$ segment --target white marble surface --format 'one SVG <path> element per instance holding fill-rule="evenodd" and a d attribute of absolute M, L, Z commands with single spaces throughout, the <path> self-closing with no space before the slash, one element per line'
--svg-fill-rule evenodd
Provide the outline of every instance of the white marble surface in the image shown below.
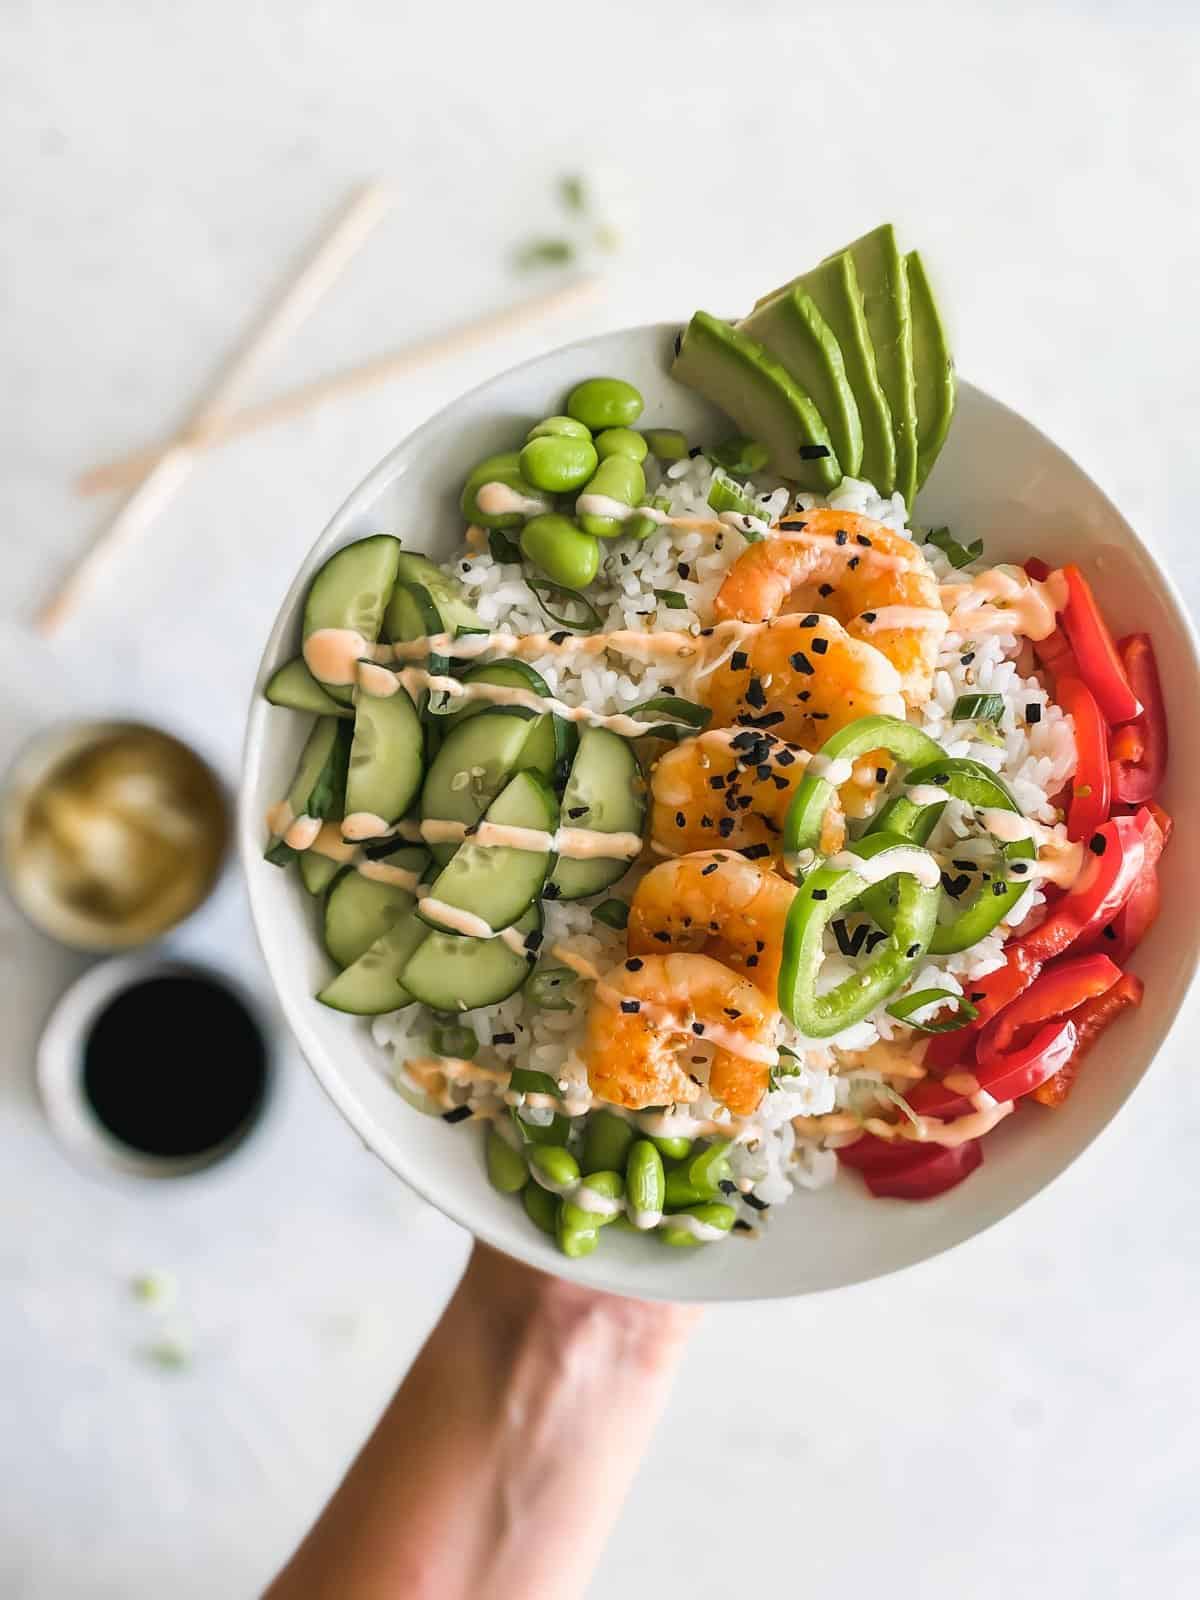
<path fill-rule="evenodd" d="M 340 498 L 411 424 L 489 371 L 577 332 L 740 303 L 805 260 L 892 214 L 939 268 L 964 371 L 1039 421 L 1080 458 L 1164 554 L 1193 606 L 1200 595 L 1194 500 L 1184 470 L 1200 431 L 1195 183 L 1200 29 L 1186 4 L 737 5 L 449 6 L 93 2 L 6 6 L 0 16 L 3 332 L 0 759 L 47 718 L 77 708 L 141 709 L 200 741 L 232 779 L 258 644 L 292 568 Z M 592 1593 L 758 1594 L 781 1584 L 815 1594 L 924 1600 L 1193 1593 L 1200 1552 L 1196 1506 L 1197 1084 L 1185 1024 L 1119 1125 L 1044 1199 L 969 1247 L 899 1278 L 820 1300 L 709 1316 Z M 24 1600 L 251 1595 L 289 1548 L 343 1467 L 431 1322 L 459 1268 L 466 1241 L 365 1157 L 290 1052 L 273 1115 L 256 1143 L 222 1172 L 168 1189 L 105 1184 L 74 1171 L 49 1141 L 30 1095 L 30 1060 L 41 1017 L 76 965 L 0 910 L 0 1287 L 4 1422 L 0 1436 L 0 1593 Z M 72 472 L 172 420 L 348 184 L 376 171 L 395 176 L 404 202 L 280 366 L 279 383 L 316 375 L 517 293 L 505 256 L 526 232 L 554 228 L 553 176 L 576 165 L 608 167 L 630 218 L 629 245 L 595 309 L 216 454 L 56 646 L 35 643 L 25 620 L 54 570 L 79 547 L 102 509 L 71 498 Z M 127 1296 L 128 1277 L 158 1267 L 177 1273 L 192 1366 L 166 1374 L 139 1357 L 154 1320 Z M 262 978 L 236 881 L 177 942 Z"/>

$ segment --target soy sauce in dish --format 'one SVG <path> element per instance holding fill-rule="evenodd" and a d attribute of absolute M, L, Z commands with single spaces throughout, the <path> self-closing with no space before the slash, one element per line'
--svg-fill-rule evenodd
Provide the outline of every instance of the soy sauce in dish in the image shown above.
<path fill-rule="evenodd" d="M 267 1085 L 267 1048 L 257 1023 L 238 997 L 211 977 L 196 972 L 153 975 L 117 993 L 93 1021 L 84 1045 L 83 1091 L 96 1117 L 113 1137 L 133 1149 L 160 1158 L 195 1157 L 223 1145 L 248 1126 L 261 1107 Z"/>

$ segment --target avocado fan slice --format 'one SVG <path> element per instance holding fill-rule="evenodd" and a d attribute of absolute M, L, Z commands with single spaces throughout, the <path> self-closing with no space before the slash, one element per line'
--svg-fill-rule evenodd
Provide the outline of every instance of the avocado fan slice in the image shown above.
<path fill-rule="evenodd" d="M 948 433 L 955 405 L 955 376 L 949 341 L 921 256 L 915 250 L 903 257 L 908 282 L 912 324 L 913 359 L 916 385 L 918 460 L 917 490 L 928 477 Z"/>

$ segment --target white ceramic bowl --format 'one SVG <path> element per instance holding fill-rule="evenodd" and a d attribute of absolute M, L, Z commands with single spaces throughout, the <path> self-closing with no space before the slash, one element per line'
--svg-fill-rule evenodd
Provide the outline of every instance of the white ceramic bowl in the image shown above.
<path fill-rule="evenodd" d="M 1200 924 L 1200 809 L 1194 779 L 1200 768 L 1200 671 L 1192 632 L 1171 584 L 1119 512 L 1076 465 L 1032 425 L 965 382 L 949 440 L 917 508 L 922 522 L 948 524 L 964 539 L 983 537 L 988 560 L 1082 561 L 1116 631 L 1147 630 L 1154 638 L 1171 716 L 1171 775 L 1164 798 L 1179 824 L 1171 844 L 1162 916 L 1132 963 L 1147 982 L 1147 1003 L 1101 1041 L 1077 1090 L 1061 1111 L 1017 1114 L 986 1139 L 986 1163 L 969 1181 L 940 1199 L 920 1204 L 874 1201 L 851 1175 L 815 1194 L 799 1194 L 775 1214 L 763 1240 L 678 1252 L 631 1234 L 609 1234 L 591 1258 L 569 1262 L 530 1224 L 520 1205 L 495 1193 L 486 1183 L 477 1131 L 421 1116 L 396 1094 L 367 1024 L 323 1008 L 311 998 L 331 971 L 315 930 L 313 906 L 296 877 L 262 861 L 265 811 L 288 789 L 307 719 L 266 705 L 260 691 L 271 671 L 298 650 L 303 599 L 312 575 L 335 549 L 368 533 L 386 531 L 440 560 L 454 554 L 463 530 L 456 502 L 462 479 L 478 458 L 512 446 L 539 417 L 559 411 L 569 388 L 586 377 L 614 373 L 634 382 L 646 398 L 645 426 L 675 425 L 699 440 L 719 438 L 729 423 L 667 375 L 676 325 L 659 324 L 608 334 L 543 355 L 480 386 L 419 428 L 375 469 L 333 518 L 291 584 L 265 649 L 248 726 L 239 839 L 258 936 L 285 1015 L 321 1084 L 370 1149 L 431 1203 L 491 1244 L 530 1263 L 608 1290 L 651 1299 L 738 1300 L 792 1296 L 869 1279 L 934 1255 L 978 1233 L 1028 1200 L 1070 1165 L 1114 1117 L 1162 1045 L 1195 970 Z"/>

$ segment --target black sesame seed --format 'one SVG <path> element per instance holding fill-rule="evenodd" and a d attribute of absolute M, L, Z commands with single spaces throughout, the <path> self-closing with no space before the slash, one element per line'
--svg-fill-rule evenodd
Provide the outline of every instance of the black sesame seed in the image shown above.
<path fill-rule="evenodd" d="M 856 570 L 860 563 L 861 558 L 857 556 L 852 556 L 847 563 L 849 570 Z"/>
<path fill-rule="evenodd" d="M 559 646 L 565 643 L 569 636 L 568 632 L 564 630 L 559 630 L 549 635 L 550 642 L 555 646 Z"/>
<path fill-rule="evenodd" d="M 919 944 L 911 944 L 906 951 L 906 957 L 910 959 L 919 954 L 921 948 Z"/>
<path fill-rule="evenodd" d="M 496 1045 L 510 1045 L 515 1044 L 516 1040 L 515 1032 L 507 1031 L 492 1035 L 492 1043 Z"/>
<path fill-rule="evenodd" d="M 738 796 L 736 802 L 737 808 L 741 810 L 746 810 L 751 806 L 753 797 L 748 794 L 743 796 Z"/>
<path fill-rule="evenodd" d="M 749 846 L 743 847 L 740 852 L 743 857 L 749 860 L 759 859 L 770 854 L 770 846 L 764 843 L 760 843 Z"/>
<path fill-rule="evenodd" d="M 811 898 L 815 901 L 825 901 L 827 898 L 827 891 L 822 889 L 814 889 L 811 893 Z"/>
<path fill-rule="evenodd" d="M 705 1024 L 698 1022 L 693 1022 L 691 1025 L 692 1032 L 698 1036 L 702 1036 L 705 1031 Z"/>
<path fill-rule="evenodd" d="M 749 658 L 747 653 L 743 651 L 737 650 L 732 653 L 730 660 L 730 666 L 733 671 L 743 671 L 747 669 L 749 665 Z"/>
<path fill-rule="evenodd" d="M 1029 870 L 1029 863 L 1026 861 L 1018 861 L 1010 862 L 1009 867 L 1010 872 L 1016 875 L 1025 875 Z"/>
<path fill-rule="evenodd" d="M 665 944 L 670 942 L 670 934 L 664 931 L 656 931 L 653 935 L 654 939 Z"/>
<path fill-rule="evenodd" d="M 526 951 L 533 952 L 539 949 L 545 936 L 541 930 L 533 930 L 525 936 L 524 945 Z"/>
<path fill-rule="evenodd" d="M 710 777 L 708 783 L 710 788 L 718 791 L 724 788 L 726 783 L 726 776 L 718 774 Z"/>
<path fill-rule="evenodd" d="M 754 746 L 758 741 L 758 736 L 751 732 L 746 732 L 737 735 L 731 743 L 735 750 L 744 751 Z"/>
<path fill-rule="evenodd" d="M 976 1004 L 984 1000 L 988 997 L 984 991 L 976 991 L 968 994 L 967 998 L 971 1003 Z"/>
<path fill-rule="evenodd" d="M 814 653 L 821 655 L 827 653 L 829 642 L 825 637 L 817 636 L 812 641 L 811 647 Z"/>
<path fill-rule="evenodd" d="M 755 939 L 755 947 L 757 952 L 761 953 L 766 949 L 765 941 Z"/>
<path fill-rule="evenodd" d="M 442 1114 L 442 1120 L 452 1125 L 468 1119 L 473 1115 L 472 1107 L 466 1105 L 462 1105 Z"/>
<path fill-rule="evenodd" d="M 883 767 L 879 767 L 875 769 L 875 777 L 877 782 L 881 784 L 887 781 L 887 770 Z"/>
<path fill-rule="evenodd" d="M 769 1203 L 764 1202 L 752 1193 L 748 1193 L 743 1196 L 744 1202 L 754 1210 L 762 1212 L 766 1211 L 770 1209 Z"/>
<path fill-rule="evenodd" d="M 736 1185 L 731 1179 L 724 1179 L 719 1181 L 718 1186 L 721 1192 L 729 1196 L 737 1195 Z"/>
<path fill-rule="evenodd" d="M 700 820 L 700 827 L 703 829 L 710 829 L 714 826 L 713 819 L 707 815 L 703 815 Z"/>
<path fill-rule="evenodd" d="M 861 620 L 865 623 L 872 623 L 876 621 L 877 613 L 873 611 L 862 612 Z"/>
<path fill-rule="evenodd" d="M 829 713 L 821 712 L 813 712 L 809 714 L 812 721 L 829 720 Z M 801 698 L 806 698 L 806 696 L 801 696 Z"/>
<path fill-rule="evenodd" d="M 830 449 L 827 445 L 806 443 L 799 445 L 798 454 L 801 460 L 814 460 L 826 458 L 831 454 Z"/>
<path fill-rule="evenodd" d="M 718 870 L 718 862 L 711 862 L 702 869 L 701 875 L 706 876 L 710 875 Z"/>
<path fill-rule="evenodd" d="M 857 534 L 855 537 L 858 544 L 864 547 L 871 547 L 872 543 L 871 539 L 867 536 L 862 534 Z"/>
<path fill-rule="evenodd" d="M 633 999 L 621 1001 L 620 1008 L 623 1013 L 630 1014 L 637 1014 L 640 1010 L 640 1001 Z"/>
<path fill-rule="evenodd" d="M 994 896 L 1002 896 L 1006 893 L 1008 885 L 1004 880 L 996 880 L 992 886 L 992 892 Z"/>
<path fill-rule="evenodd" d="M 711 627 L 700 629 L 699 637 L 706 638 L 713 636 L 715 630 Z"/>
<path fill-rule="evenodd" d="M 786 790 L 790 787 L 788 780 L 779 774 L 774 774 L 772 780 L 777 790 L 782 791 Z M 769 819 L 763 819 L 768 821 L 769 825 Z"/>
<path fill-rule="evenodd" d="M 971 651 L 961 656 L 960 660 L 962 666 L 968 666 L 975 660 L 975 652 Z"/>
<path fill-rule="evenodd" d="M 639 957 L 632 957 L 625 962 L 625 967 L 627 971 L 635 973 L 643 969 L 644 963 Z"/>
<path fill-rule="evenodd" d="M 759 963 L 759 957 L 755 954 L 751 954 L 746 957 L 745 963 L 746 967 L 752 969 L 757 967 Z"/>
<path fill-rule="evenodd" d="M 811 697 L 811 692 L 807 690 L 804 690 L 799 692 L 797 697 L 800 702 L 807 702 Z"/>
<path fill-rule="evenodd" d="M 674 342 L 674 352 L 677 357 L 680 356 L 682 344 L 682 331 L 676 334 Z"/>
<path fill-rule="evenodd" d="M 785 713 L 781 711 L 771 711 L 758 716 L 749 713 L 741 714 L 736 718 L 737 723 L 742 727 L 763 728 L 777 725 L 785 720 Z"/>
<path fill-rule="evenodd" d="M 824 583 L 819 586 L 818 593 L 825 599 L 834 592 L 834 586 L 828 583 Z"/>
<path fill-rule="evenodd" d="M 553 900 L 560 897 L 561 892 L 558 886 L 552 882 L 547 882 L 544 887 L 542 893 L 543 898 Z"/>
<path fill-rule="evenodd" d="M 978 863 L 968 858 L 952 858 L 951 865 L 962 872 L 972 873 L 978 869 Z"/>
<path fill-rule="evenodd" d="M 789 662 L 793 669 L 803 675 L 812 675 L 815 670 L 803 651 L 797 651 L 789 656 Z"/>
<path fill-rule="evenodd" d="M 675 823 L 677 827 L 682 828 L 686 826 L 686 815 L 681 811 L 677 811 L 675 814 Z"/>
<path fill-rule="evenodd" d="M 1037 703 L 1029 703 L 1025 708 L 1025 719 L 1028 725 L 1035 725 L 1040 722 L 1042 711 L 1041 705 Z"/>
<path fill-rule="evenodd" d="M 761 710 L 766 704 L 766 695 L 760 679 L 756 677 L 752 677 L 746 689 L 745 699 L 754 709 Z"/>
<path fill-rule="evenodd" d="M 1102 936 L 1108 940 L 1115 941 L 1118 936 L 1114 924 L 1107 924 L 1102 931 Z"/>
<path fill-rule="evenodd" d="M 679 562 L 676 569 L 679 577 L 686 580 L 690 577 L 690 566 L 684 562 Z"/>
<path fill-rule="evenodd" d="M 694 459 L 700 456 L 703 452 L 702 447 L 696 446 L 689 449 L 688 454 L 689 459 Z"/>
<path fill-rule="evenodd" d="M 812 628 L 818 625 L 820 619 L 818 614 L 811 613 L 804 616 L 799 623 L 800 627 L 806 629 Z"/>
<path fill-rule="evenodd" d="M 969 875 L 963 874 L 953 879 L 945 872 L 941 872 L 941 883 L 946 893 L 956 900 L 970 883 Z"/>
<path fill-rule="evenodd" d="M 781 520 L 778 525 L 781 531 L 801 531 L 807 526 L 806 522 L 802 519 L 791 518 Z"/>
<path fill-rule="evenodd" d="M 741 1218 L 737 1218 L 733 1223 L 731 1230 L 744 1233 L 753 1233 L 754 1230 L 751 1224 Z"/>
<path fill-rule="evenodd" d="M 796 758 L 794 752 L 788 748 L 784 748 L 777 752 L 775 759 L 778 765 L 787 767 L 794 764 Z"/>
<path fill-rule="evenodd" d="M 718 832 L 722 838 L 729 838 L 733 832 L 735 825 L 735 820 L 732 816 L 722 818 L 718 825 Z"/>
<path fill-rule="evenodd" d="M 849 539 L 848 533 L 844 530 L 838 530 L 835 534 L 835 543 L 839 546 L 843 546 L 847 544 Z"/>
<path fill-rule="evenodd" d="M 757 781 L 762 782 L 766 781 L 773 775 L 769 763 L 761 763 L 755 767 L 755 773 Z"/>
<path fill-rule="evenodd" d="M 588 806 L 570 807 L 567 811 L 567 816 L 572 819 L 576 819 L 587 814 Z"/>
<path fill-rule="evenodd" d="M 1092 836 L 1089 842 L 1089 850 L 1097 856 L 1103 856 L 1107 847 L 1107 841 L 1101 833 L 1098 832 Z"/>
<path fill-rule="evenodd" d="M 865 949 L 867 954 L 872 953 L 875 948 L 889 936 L 882 930 L 876 929 L 869 933 L 865 942 Z"/>

